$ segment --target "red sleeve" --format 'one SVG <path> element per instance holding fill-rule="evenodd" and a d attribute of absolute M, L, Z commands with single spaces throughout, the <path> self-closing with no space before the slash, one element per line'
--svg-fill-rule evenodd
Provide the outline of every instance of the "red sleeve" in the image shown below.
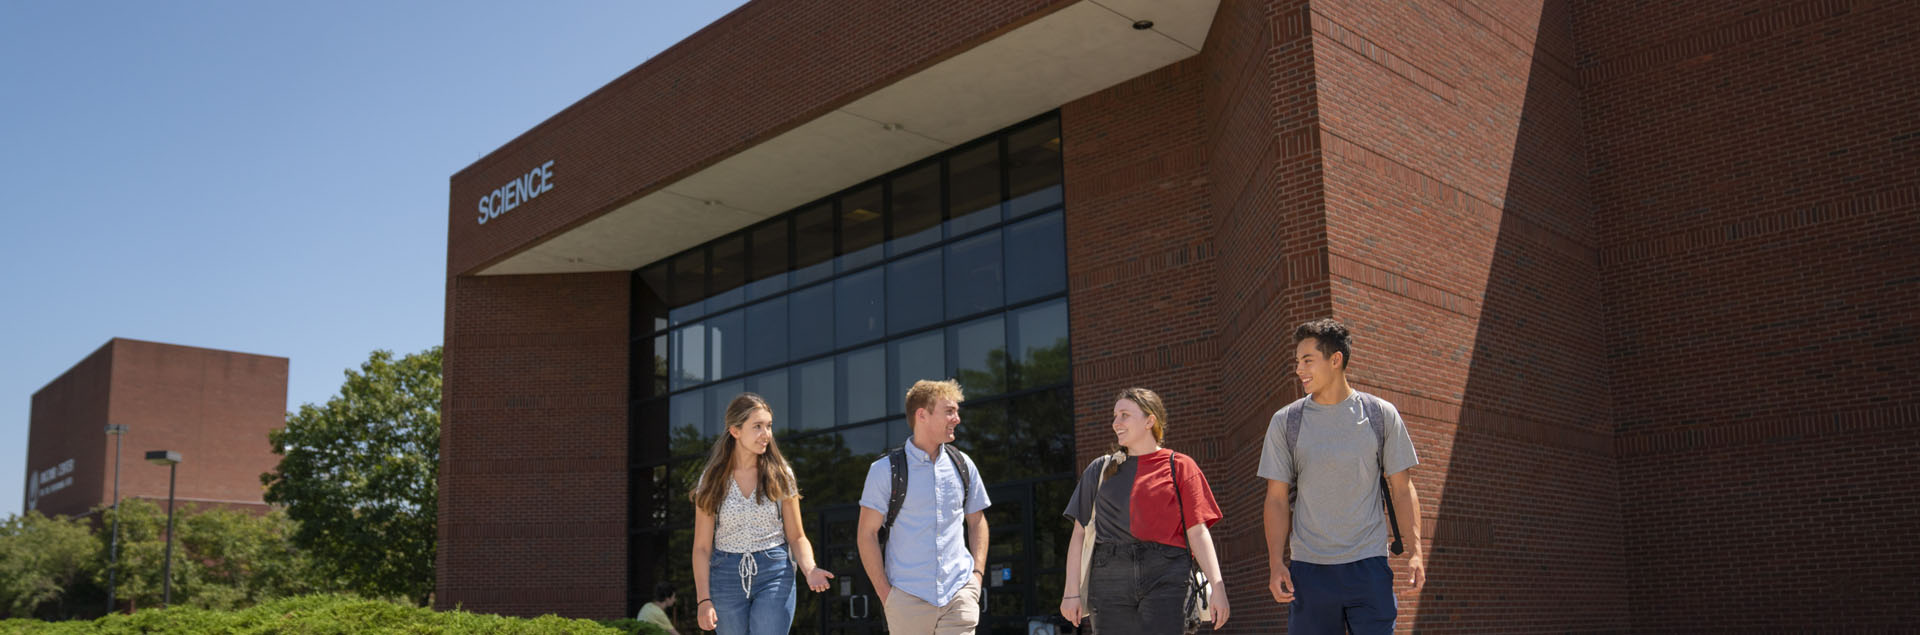
<path fill-rule="evenodd" d="M 1203 523 L 1210 527 L 1223 517 L 1204 475 L 1190 457 L 1179 455 L 1179 475 L 1181 483 L 1177 499 L 1174 490 L 1172 464 L 1168 459 L 1169 453 L 1143 456 L 1136 472 L 1135 483 L 1130 501 L 1129 527 L 1136 538 L 1186 548 L 1185 528 L 1180 524 L 1182 510 L 1176 507 L 1176 499 L 1184 504 L 1185 519 L 1189 526 Z"/>
<path fill-rule="evenodd" d="M 1181 499 L 1185 502 L 1185 517 L 1190 526 L 1203 523 L 1210 528 L 1223 517 L 1206 477 L 1191 458 L 1181 453 L 1175 460 L 1179 460 L 1180 490 Z"/>

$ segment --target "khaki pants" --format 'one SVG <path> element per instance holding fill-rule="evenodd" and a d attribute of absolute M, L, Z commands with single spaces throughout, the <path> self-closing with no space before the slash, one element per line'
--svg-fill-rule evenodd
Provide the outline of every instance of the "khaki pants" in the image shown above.
<path fill-rule="evenodd" d="M 898 635 L 968 635 L 973 634 L 980 620 L 979 600 L 981 589 L 978 581 L 971 581 L 945 606 L 936 607 L 926 601 L 896 589 L 890 593 L 883 606 L 889 632 Z"/>

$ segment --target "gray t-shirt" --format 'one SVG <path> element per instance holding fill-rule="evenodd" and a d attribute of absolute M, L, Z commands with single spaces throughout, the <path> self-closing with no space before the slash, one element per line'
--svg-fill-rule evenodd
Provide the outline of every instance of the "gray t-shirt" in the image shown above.
<path fill-rule="evenodd" d="M 1101 482 L 1099 475 L 1111 459 L 1110 453 L 1096 459 L 1084 470 L 1063 514 L 1084 527 L 1089 515 L 1089 510 L 1097 510 L 1095 537 L 1097 544 L 1126 544 L 1140 542 L 1131 532 L 1130 508 L 1132 491 L 1139 463 L 1138 457 L 1128 456 L 1115 473 Z M 1097 484 L 1099 491 L 1097 496 L 1091 495 Z"/>
<path fill-rule="evenodd" d="M 1386 521 L 1379 483 L 1384 462 L 1384 474 L 1394 474 L 1419 464 L 1406 427 L 1395 406 L 1381 399 L 1386 448 L 1382 454 L 1357 392 L 1337 405 L 1323 405 L 1305 397 L 1303 420 L 1293 453 L 1286 448 L 1284 409 L 1271 418 L 1257 475 L 1289 484 L 1296 493 L 1292 507 L 1291 553 L 1294 561 L 1326 565 L 1347 563 L 1389 554 L 1390 531 Z"/>

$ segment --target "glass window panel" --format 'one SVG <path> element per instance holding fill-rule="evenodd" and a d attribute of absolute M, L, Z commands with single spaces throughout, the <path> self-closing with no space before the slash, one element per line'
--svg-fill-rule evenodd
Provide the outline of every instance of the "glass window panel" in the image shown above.
<path fill-rule="evenodd" d="M 752 300 L 767 297 L 787 288 L 787 274 L 790 265 L 789 232 L 792 220 L 784 216 L 751 231 L 749 282 L 746 291 L 746 300 Z"/>
<path fill-rule="evenodd" d="M 669 456 L 670 444 L 669 401 L 665 399 L 656 399 L 644 403 L 633 409 L 632 416 L 633 424 L 630 429 L 630 442 L 629 461 L 648 464 L 666 460 Z"/>
<path fill-rule="evenodd" d="M 950 156 L 947 160 L 949 179 L 949 199 L 951 218 L 948 235 L 957 235 L 992 225 L 1000 221 L 1002 196 L 999 144 L 996 140 L 989 140 Z"/>
<path fill-rule="evenodd" d="M 672 331 L 672 340 L 671 371 L 672 375 L 671 390 L 678 390 L 705 382 L 708 378 L 707 369 L 708 358 L 705 345 L 706 333 L 704 326 L 695 324 Z"/>
<path fill-rule="evenodd" d="M 833 282 L 835 298 L 835 342 L 837 346 L 846 346 L 872 340 L 885 333 L 884 268 L 875 268 L 870 270 L 842 277 Z"/>
<path fill-rule="evenodd" d="M 745 371 L 745 354 L 747 347 L 743 311 L 733 311 L 710 319 L 705 322 L 708 329 L 707 342 L 711 357 L 711 364 L 708 368 L 708 378 L 712 380 L 725 379 L 739 375 Z"/>
<path fill-rule="evenodd" d="M 755 370 L 786 362 L 788 358 L 787 342 L 789 327 L 787 319 L 787 297 L 778 297 L 745 308 L 745 368 Z"/>
<path fill-rule="evenodd" d="M 946 314 L 950 319 L 1002 307 L 1002 262 L 1000 233 L 993 232 L 949 244 L 946 248 L 945 268 L 946 288 Z"/>
<path fill-rule="evenodd" d="M 1011 313 L 1012 324 L 1011 335 L 1013 350 L 1010 390 L 1044 386 L 1067 381 L 1070 376 L 1070 367 L 1066 304 L 1064 298 Z"/>
<path fill-rule="evenodd" d="M 791 388 L 790 397 L 793 401 L 790 418 L 790 423 L 794 430 L 817 430 L 831 427 L 838 424 L 836 409 L 836 377 L 835 362 L 831 357 L 796 366 L 791 369 Z"/>
<path fill-rule="evenodd" d="M 895 255 L 939 242 L 941 235 L 941 214 L 940 163 L 935 161 L 892 178 L 891 201 L 891 239 L 887 249 L 888 255 Z"/>
<path fill-rule="evenodd" d="M 883 255 L 882 244 L 884 238 L 883 211 L 883 189 L 878 183 L 850 192 L 840 198 L 840 210 L 841 254 L 837 270 L 844 272 L 879 261 Z"/>
<path fill-rule="evenodd" d="M 668 301 L 668 271 L 665 261 L 639 270 L 635 275 L 632 287 L 632 321 L 630 325 L 630 333 L 637 336 L 649 334 L 667 328 L 670 305 Z"/>
<path fill-rule="evenodd" d="M 1007 264 L 1006 300 L 1011 304 L 1064 291 L 1066 284 L 1064 239 L 1061 213 L 1057 211 L 1011 225 L 1006 228 L 1005 252 Z"/>
<path fill-rule="evenodd" d="M 887 369 L 885 347 L 875 346 L 839 355 L 839 381 L 843 406 L 844 423 L 858 422 L 878 418 L 887 414 Z"/>
<path fill-rule="evenodd" d="M 892 383 L 888 392 L 888 412 L 895 414 L 903 414 L 905 392 L 918 380 L 939 380 L 947 378 L 945 357 L 946 345 L 944 333 L 939 330 L 889 342 L 889 362 L 893 370 Z"/>
<path fill-rule="evenodd" d="M 1058 119 L 1050 118 L 1008 135 L 1008 175 L 1010 190 L 1008 217 L 1013 218 L 1061 203 L 1061 142 Z"/>
<path fill-rule="evenodd" d="M 834 290 L 832 284 L 822 284 L 795 292 L 788 296 L 789 325 L 788 340 L 791 359 L 801 359 L 827 352 L 833 348 L 834 320 Z"/>
<path fill-rule="evenodd" d="M 676 325 L 686 320 L 698 317 L 705 312 L 701 303 L 705 296 L 706 272 L 706 249 L 695 248 L 674 258 L 672 262 L 672 276 L 670 304 L 673 308 L 670 315 L 672 322 Z"/>
<path fill-rule="evenodd" d="M 795 267 L 792 284 L 797 285 L 824 279 L 832 274 L 832 262 L 835 251 L 834 216 L 831 203 L 821 203 L 794 213 L 795 230 Z"/>
<path fill-rule="evenodd" d="M 674 395 L 671 399 L 669 420 L 676 443 L 674 449 L 676 454 L 684 454 L 689 439 L 697 441 L 703 440 L 710 441 L 705 430 L 706 417 L 705 412 L 706 402 L 702 391 L 689 391 Z"/>
<path fill-rule="evenodd" d="M 724 238 L 713 244 L 709 273 L 709 287 L 715 292 L 707 301 L 707 311 L 717 311 L 736 306 L 744 299 L 744 286 L 747 280 L 745 234 L 736 234 Z"/>
<path fill-rule="evenodd" d="M 725 432 L 726 423 L 724 419 L 728 407 L 733 398 L 745 391 L 744 381 L 736 380 L 713 385 L 705 390 L 707 397 L 706 423 L 705 432 L 710 441 Z"/>
<path fill-rule="evenodd" d="M 941 250 L 930 251 L 894 261 L 887 265 L 886 316 L 890 334 L 905 332 L 941 321 L 943 314 Z"/>
<path fill-rule="evenodd" d="M 768 404 L 774 414 L 774 427 L 776 434 L 783 434 L 792 430 L 794 412 L 789 408 L 792 404 L 789 399 L 790 382 L 788 370 L 782 369 L 754 376 L 746 380 L 745 390 L 760 395 Z"/>
<path fill-rule="evenodd" d="M 1029 471 L 1020 477 L 1035 477 L 1074 472 L 1073 406 L 1070 389 L 1062 389 L 1030 394 L 1013 399 L 1009 407 L 1012 423 L 1003 446 L 1008 454 L 1025 457 L 1025 468 Z"/>
<path fill-rule="evenodd" d="M 878 422 L 841 431 L 840 435 L 847 448 L 860 467 L 860 472 L 865 472 L 871 462 L 889 450 L 887 429 L 892 422 Z"/>
<path fill-rule="evenodd" d="M 1006 330 L 1003 316 L 995 315 L 986 318 L 948 328 L 949 351 L 954 363 L 953 377 L 961 384 L 965 393 L 971 396 L 989 396 L 999 394 L 1006 391 Z"/>
<path fill-rule="evenodd" d="M 667 364 L 669 336 L 665 335 L 638 338 L 631 345 L 630 368 L 630 399 L 641 399 L 664 395 L 667 391 L 667 383 L 669 376 Z"/>
<path fill-rule="evenodd" d="M 955 444 L 973 459 L 981 474 L 986 476 L 988 482 L 998 482 L 1011 479 L 1008 475 L 1014 472 L 1009 466 L 1026 459 L 1011 452 L 1004 451 L 997 445 L 1000 439 L 1006 438 L 1008 425 L 1004 400 L 975 405 L 970 400 L 959 408 L 962 424 L 955 433 Z"/>

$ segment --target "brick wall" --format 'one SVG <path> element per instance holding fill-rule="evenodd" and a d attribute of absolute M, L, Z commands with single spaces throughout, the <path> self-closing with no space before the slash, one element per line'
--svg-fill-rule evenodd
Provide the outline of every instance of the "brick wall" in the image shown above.
<path fill-rule="evenodd" d="M 1920 605 L 1910 586 L 1920 558 L 1920 486 L 1898 471 L 1920 453 L 1911 425 L 1920 421 L 1920 244 L 1920 85 L 1912 79 L 1920 63 L 1920 4 L 1821 0 L 1673 6 L 1582 1 L 1575 16 L 1607 324 L 1607 351 L 1619 428 L 1617 443 L 1623 490 L 1633 494 L 1624 514 L 1635 630 L 1871 627 L 1909 626 Z"/>
<path fill-rule="evenodd" d="M 1422 499 L 1432 583 L 1417 595 L 1401 584 L 1401 628 L 1432 632 L 1479 632 L 1516 625 L 1532 631 L 1625 628 L 1627 600 L 1616 471 L 1611 454 L 1611 420 L 1593 221 L 1584 164 L 1579 88 L 1572 67 L 1571 21 L 1564 3 L 1523 4 L 1468 1 L 1387 4 L 1325 0 L 1310 5 L 1323 143 L 1328 263 L 1334 313 L 1356 330 L 1353 382 L 1396 403 L 1407 421 L 1423 464 L 1412 473 Z M 1580 602 L 1569 602 L 1569 589 L 1580 588 Z"/>
<path fill-rule="evenodd" d="M 452 278 L 449 284 L 439 501 L 436 607 L 525 616 L 553 613 L 575 617 L 614 618 L 626 615 L 627 519 L 627 324 L 629 277 L 626 273 Z"/>
<path fill-rule="evenodd" d="M 42 512 L 77 515 L 113 501 L 114 438 L 103 433 L 107 423 L 128 425 L 119 468 L 121 498 L 144 498 L 166 504 L 169 482 L 168 470 L 143 461 L 147 450 L 173 450 L 181 455 L 174 495 L 181 505 L 216 506 L 263 509 L 261 476 L 279 463 L 266 436 L 271 430 L 284 426 L 288 360 L 284 358 L 115 338 L 35 395 L 29 445 L 29 469 L 44 469 L 66 459 L 75 459 L 74 484 L 42 501 Z"/>
<path fill-rule="evenodd" d="M 42 471 L 55 468 L 68 459 L 74 460 L 72 483 L 60 490 L 40 496 L 33 508 L 47 515 L 77 515 L 86 513 L 104 499 L 111 500 L 113 460 L 111 441 L 102 431 L 107 423 L 113 345 L 110 341 L 35 393 L 31 400 L 25 486 L 22 495 L 22 513 L 33 498 L 30 483 Z"/>

